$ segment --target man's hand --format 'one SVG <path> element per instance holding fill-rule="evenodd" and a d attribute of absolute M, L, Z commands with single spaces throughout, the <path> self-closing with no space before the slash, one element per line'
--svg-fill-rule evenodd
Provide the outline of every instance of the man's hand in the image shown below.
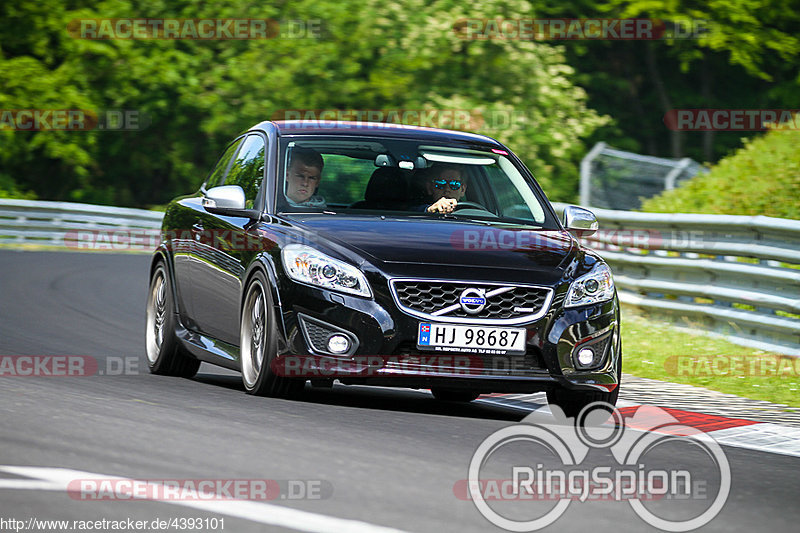
<path fill-rule="evenodd" d="M 427 208 L 427 212 L 432 213 L 449 213 L 453 212 L 457 204 L 457 200 L 452 198 L 445 198 L 443 197 L 431 205 Z"/>

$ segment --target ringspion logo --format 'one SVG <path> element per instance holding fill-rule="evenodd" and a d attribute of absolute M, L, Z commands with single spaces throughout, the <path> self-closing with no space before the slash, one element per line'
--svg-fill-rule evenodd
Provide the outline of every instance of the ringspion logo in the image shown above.
<path fill-rule="evenodd" d="M 666 411 L 652 406 L 640 406 L 628 423 L 621 413 L 610 405 L 597 402 L 583 409 L 576 419 L 567 418 L 558 406 L 550 406 L 552 415 L 541 408 L 527 416 L 521 423 L 495 431 L 478 446 L 470 462 L 467 479 L 457 481 L 452 488 L 457 498 L 471 500 L 481 514 L 493 525 L 515 532 L 537 531 L 554 523 L 573 505 L 598 501 L 627 502 L 640 518 L 653 527 L 672 532 L 690 531 L 706 524 L 716 517 L 727 501 L 731 484 L 730 466 L 721 447 L 713 438 L 692 427 L 681 424 Z M 668 446 L 679 461 L 665 462 L 660 455 Z M 605 461 L 597 460 L 598 450 L 602 450 Z M 519 459 L 529 457 L 528 463 Z M 593 459 L 586 458 L 594 451 Z"/>

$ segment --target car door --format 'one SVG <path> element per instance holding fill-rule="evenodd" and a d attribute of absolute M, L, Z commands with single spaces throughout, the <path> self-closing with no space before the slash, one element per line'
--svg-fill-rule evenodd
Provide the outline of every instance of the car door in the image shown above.
<path fill-rule="evenodd" d="M 198 260 L 194 264 L 194 317 L 199 331 L 230 344 L 238 344 L 239 334 L 239 302 L 246 265 L 258 250 L 258 240 L 248 233 L 250 219 L 217 215 L 204 211 L 198 216 L 205 237 L 195 242 L 198 248 Z M 245 207 L 249 209 L 258 207 L 265 174 L 265 155 L 267 143 L 262 134 L 252 133 L 247 135 L 229 169 L 224 184 L 241 186 L 245 193 Z"/>
<path fill-rule="evenodd" d="M 203 240 L 201 217 L 205 211 L 202 207 L 200 197 L 195 196 L 186 198 L 180 201 L 176 211 L 171 218 L 173 261 L 177 293 L 182 321 L 185 326 L 194 329 L 194 277 L 197 263 L 201 261 L 198 252 L 197 240 Z M 224 183 L 225 178 L 244 137 L 240 137 L 230 144 L 225 150 L 201 187 L 201 191 Z"/>

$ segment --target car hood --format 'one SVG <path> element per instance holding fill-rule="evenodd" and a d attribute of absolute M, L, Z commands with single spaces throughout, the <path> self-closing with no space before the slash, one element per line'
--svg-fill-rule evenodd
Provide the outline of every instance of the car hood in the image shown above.
<path fill-rule="evenodd" d="M 317 215 L 292 215 L 290 220 L 310 233 L 309 238 L 321 237 L 347 247 L 372 262 L 383 263 L 392 270 L 392 264 L 416 264 L 472 267 L 489 267 L 497 269 L 542 270 L 551 271 L 566 264 L 574 251 L 575 245 L 572 237 L 565 231 L 541 230 L 533 226 L 487 223 L 464 220 L 430 219 L 423 217 L 396 218 L 375 216 Z"/>

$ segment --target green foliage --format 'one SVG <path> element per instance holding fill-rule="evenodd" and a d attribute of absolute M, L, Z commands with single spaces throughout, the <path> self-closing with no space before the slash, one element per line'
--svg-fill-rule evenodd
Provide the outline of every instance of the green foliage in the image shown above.
<path fill-rule="evenodd" d="M 800 108 L 798 57 L 800 53 L 800 12 L 786 0 L 713 0 L 705 3 L 686 0 L 617 0 L 600 4 L 583 0 L 488 0 L 477 5 L 450 0 L 298 0 L 291 2 L 160 0 L 70 1 L 0 2 L 0 109 L 37 109 L 134 110 L 146 117 L 147 127 L 139 131 L 0 131 L 0 188 L 13 195 L 29 191 L 41 198 L 130 205 L 165 204 L 171 197 L 197 189 L 232 136 L 285 110 L 409 110 L 467 111 L 474 120 L 465 129 L 487 134 L 509 145 L 533 171 L 552 200 L 573 201 L 577 195 L 578 162 L 595 141 L 602 140 L 622 149 L 665 156 L 687 156 L 713 162 L 739 145 L 741 133 L 678 133 L 667 130 L 661 119 L 668 108 Z M 536 17 L 650 17 L 673 21 L 693 18 L 712 21 L 711 31 L 696 38 L 658 41 L 529 41 L 514 39 L 465 40 L 453 26 L 464 19 L 523 19 Z M 70 20 L 132 18 L 248 18 L 321 22 L 321 35 L 259 40 L 92 40 L 75 38 L 67 30 Z"/>
<path fill-rule="evenodd" d="M 0 173 L 0 198 L 22 199 L 31 200 L 36 199 L 36 195 L 32 192 L 22 190 L 14 181 L 10 176 Z"/>
<path fill-rule="evenodd" d="M 572 82 L 573 73 L 559 48 L 546 44 L 517 41 L 466 41 L 453 30 L 455 20 L 475 15 L 473 9 L 455 0 L 384 2 L 378 0 L 312 1 L 261 3 L 227 0 L 210 5 L 199 0 L 136 2 L 132 0 L 64 3 L 50 0 L 38 3 L 4 3 L 0 9 L 0 109 L 42 109 L 135 110 L 147 117 L 150 126 L 140 131 L 58 131 L 24 132 L 0 131 L 1 171 L 42 198 L 128 205 L 162 204 L 173 196 L 197 189 L 228 141 L 241 131 L 284 110 L 416 109 L 466 110 L 478 116 L 490 110 L 502 110 L 515 117 L 500 123 L 478 122 L 477 129 L 508 143 L 533 170 L 553 199 L 573 200 L 577 191 L 577 164 L 585 149 L 583 140 L 607 120 L 585 106 L 586 94 Z M 66 29 L 72 19 L 129 18 L 269 18 L 279 20 L 320 20 L 322 35 L 261 40 L 90 40 L 73 38 Z M 527 3 L 511 0 L 492 0 L 480 6 L 488 15 L 525 16 L 531 12 Z"/>
<path fill-rule="evenodd" d="M 800 53 L 800 10 L 790 0 L 710 0 L 703 2 L 692 0 L 613 0 L 603 3 L 586 0 L 537 0 L 537 17 L 604 18 L 647 18 L 663 21 L 669 29 L 680 23 L 684 37 L 650 41 L 563 41 L 567 63 L 576 69 L 575 81 L 588 91 L 588 105 L 599 112 L 614 117 L 613 123 L 594 132 L 589 141 L 604 141 L 621 149 L 664 157 L 687 157 L 712 163 L 736 149 L 742 136 L 755 136 L 756 132 L 672 132 L 665 127 L 663 117 L 669 109 L 719 108 L 724 109 L 800 109 L 800 77 L 797 70 Z M 699 30 L 695 35 L 685 35 L 692 26 Z"/>
<path fill-rule="evenodd" d="M 800 149 L 800 131 L 775 129 L 751 141 L 745 141 L 745 145 L 733 155 L 720 161 L 708 174 L 701 174 L 674 189 L 644 202 L 641 210 L 655 212 L 679 212 L 748 215 L 762 215 L 785 218 L 800 219 Z"/>

